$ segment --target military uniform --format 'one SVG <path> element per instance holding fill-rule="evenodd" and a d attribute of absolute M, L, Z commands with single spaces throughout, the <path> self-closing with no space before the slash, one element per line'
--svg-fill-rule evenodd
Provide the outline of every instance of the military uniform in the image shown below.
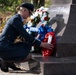
<path fill-rule="evenodd" d="M 0 57 L 4 59 L 5 60 L 22 61 L 21 60 L 25 59 L 30 52 L 31 48 L 31 46 L 35 44 L 36 46 L 40 46 L 41 42 L 35 39 L 32 35 L 28 34 L 28 32 L 24 29 L 22 25 L 23 25 L 22 18 L 19 14 L 16 14 L 10 18 L 7 22 L 3 30 L 3 31 L 0 36 Z M 25 39 L 28 41 L 26 42 L 22 42 L 14 43 L 15 39 L 20 35 Z"/>

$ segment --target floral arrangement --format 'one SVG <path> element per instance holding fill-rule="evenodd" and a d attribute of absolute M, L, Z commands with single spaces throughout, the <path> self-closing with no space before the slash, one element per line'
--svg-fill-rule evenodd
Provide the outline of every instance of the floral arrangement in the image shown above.
<path fill-rule="evenodd" d="M 39 23 L 41 23 L 41 25 L 48 25 L 50 20 L 49 13 L 48 12 L 48 8 L 41 7 L 37 9 L 36 10 L 33 14 L 32 16 L 31 14 L 30 20 L 27 25 L 30 26 L 35 26 Z"/>
<path fill-rule="evenodd" d="M 52 43 L 53 45 L 55 45 L 55 41 L 56 41 L 55 35 L 52 28 L 51 27 L 49 27 L 49 24 L 50 24 L 50 17 L 49 17 L 48 8 L 41 7 L 36 10 L 35 12 L 33 13 L 33 15 L 31 15 L 29 22 L 27 23 L 27 25 L 24 25 L 24 27 L 29 33 L 33 35 L 32 33 L 33 33 L 37 35 L 34 35 L 34 37 L 43 42 L 46 42 L 50 44 Z M 52 50 L 49 50 L 44 48 L 38 48 L 38 47 L 34 46 L 35 50 L 36 50 L 40 52 L 39 50 L 41 49 L 41 51 L 43 56 L 49 56 L 52 55 L 52 52 L 53 52 L 54 48 Z M 36 33 L 37 33 L 37 34 Z"/>

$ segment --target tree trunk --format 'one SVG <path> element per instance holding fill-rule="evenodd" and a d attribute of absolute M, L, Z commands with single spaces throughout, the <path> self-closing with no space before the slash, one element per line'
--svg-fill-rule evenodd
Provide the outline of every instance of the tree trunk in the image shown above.
<path fill-rule="evenodd" d="M 33 0 L 33 5 L 34 3 L 35 8 L 38 7 L 38 0 Z"/>
<path fill-rule="evenodd" d="M 45 0 L 33 0 L 33 4 L 35 5 L 35 9 L 37 6 L 38 8 L 45 5 Z"/>
<path fill-rule="evenodd" d="M 39 8 L 40 7 L 45 5 L 45 0 L 40 0 L 39 4 Z"/>
<path fill-rule="evenodd" d="M 45 0 L 40 0 L 39 5 L 40 6 L 44 6 L 45 4 Z"/>

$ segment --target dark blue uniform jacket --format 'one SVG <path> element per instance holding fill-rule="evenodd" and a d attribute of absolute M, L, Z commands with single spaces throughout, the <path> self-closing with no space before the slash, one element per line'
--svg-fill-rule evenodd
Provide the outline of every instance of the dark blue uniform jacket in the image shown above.
<path fill-rule="evenodd" d="M 5 60 L 13 60 L 18 61 L 22 60 L 27 57 L 27 56 L 29 53 L 31 49 L 31 46 L 35 44 L 36 46 L 40 46 L 41 42 L 35 39 L 32 35 L 28 34 L 28 32 L 25 32 L 27 31 L 23 28 L 23 24 L 21 16 L 19 14 L 15 14 L 17 15 L 12 16 L 7 22 L 0 36 L 0 57 L 4 59 Z M 14 43 L 15 40 L 19 35 L 23 37 L 23 38 L 27 40 L 27 42 L 24 42 Z"/>

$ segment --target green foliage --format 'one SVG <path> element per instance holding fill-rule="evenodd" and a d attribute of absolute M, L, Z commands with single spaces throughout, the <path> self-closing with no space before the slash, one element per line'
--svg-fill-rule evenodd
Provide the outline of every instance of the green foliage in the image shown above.
<path fill-rule="evenodd" d="M 0 4 L 2 4 L 4 6 L 11 6 L 12 4 L 15 0 L 0 0 Z"/>
<path fill-rule="evenodd" d="M 49 7 L 51 4 L 51 0 L 45 0 L 45 7 Z"/>
<path fill-rule="evenodd" d="M 21 0 L 0 0 L 0 5 L 1 9 L 0 7 L 1 10 L 3 7 L 3 11 L 10 10 L 10 11 L 14 11 L 17 6 L 21 3 Z"/>
<path fill-rule="evenodd" d="M 38 16 L 33 19 L 33 26 L 38 24 L 40 21 L 40 15 L 38 13 Z"/>
<path fill-rule="evenodd" d="M 11 11 L 15 11 L 16 7 L 22 3 L 23 2 L 27 2 L 25 1 L 29 2 L 33 2 L 35 6 L 36 10 L 39 6 L 39 4 L 37 3 L 41 0 L 0 0 L 0 9 L 2 9 L 4 11 L 9 11 L 7 10 Z M 51 1 L 49 0 L 44 0 L 45 4 L 44 2 L 45 7 L 48 7 L 49 6 Z M 42 4 L 44 3 L 39 3 Z M 37 1 L 38 1 L 38 2 L 37 2 Z"/>

